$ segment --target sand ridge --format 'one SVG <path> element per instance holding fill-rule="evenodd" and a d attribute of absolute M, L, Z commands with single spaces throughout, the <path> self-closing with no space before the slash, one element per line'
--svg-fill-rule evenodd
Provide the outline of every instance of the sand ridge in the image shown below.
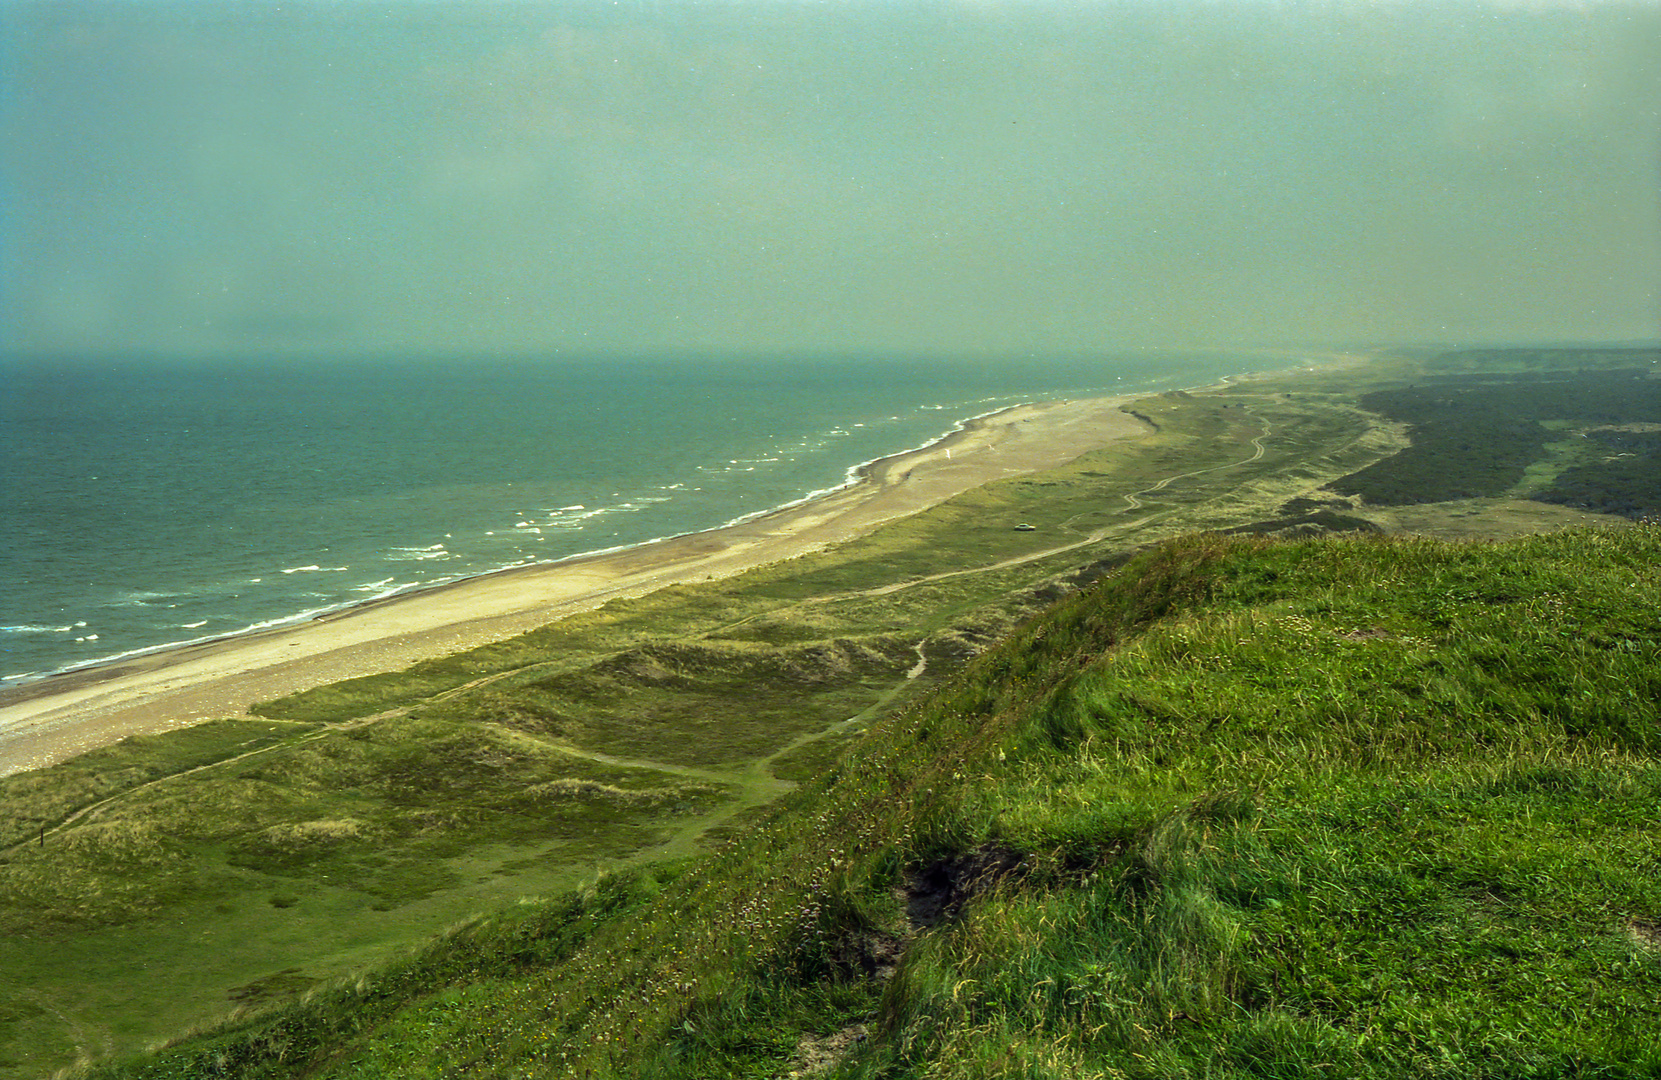
<path fill-rule="evenodd" d="M 616 598 L 642 595 L 668 585 L 730 575 L 841 543 L 994 480 L 1060 466 L 1109 441 L 1145 432 L 1145 424 L 1120 409 L 1130 397 L 1066 400 L 1016 406 L 972 421 L 934 443 L 871 463 L 856 482 L 820 497 L 721 528 L 570 560 L 501 571 L 342 610 L 305 623 L 168 650 L 56 676 L 0 693 L 0 775 L 46 766 L 133 734 L 158 732 L 214 718 L 245 715 L 250 705 L 316 686 L 391 670 L 510 637 Z"/>

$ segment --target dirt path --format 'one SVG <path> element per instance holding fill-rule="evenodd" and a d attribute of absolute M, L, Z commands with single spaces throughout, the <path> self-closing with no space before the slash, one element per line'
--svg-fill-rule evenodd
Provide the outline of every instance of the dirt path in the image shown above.
<path fill-rule="evenodd" d="M 1255 448 L 1254 454 L 1240 461 L 1172 475 L 1163 479 L 1151 486 L 1123 496 L 1129 506 L 1119 511 L 1121 514 L 1142 508 L 1143 504 L 1137 496 L 1146 495 L 1161 490 L 1174 481 L 1204 474 L 1253 463 L 1261 459 L 1267 450 L 1261 441 L 1271 433 L 1272 425 L 1268 421 L 1251 410 L 1249 406 L 1244 410 L 1263 425 L 1263 430 L 1249 441 Z"/>
<path fill-rule="evenodd" d="M 1130 398 L 1096 398 L 1021 405 L 969 422 L 938 442 L 870 464 L 861 481 L 820 497 L 714 530 L 560 562 L 505 571 L 364 605 L 293 626 L 128 659 L 0 691 L 0 775 L 47 765 L 136 733 L 165 731 L 210 719 L 243 715 L 250 704 L 355 677 L 389 671 L 525 632 L 616 597 L 645 595 L 673 583 L 718 578 L 840 544 L 988 482 L 1058 467 L 1099 446 L 1146 432 L 1143 423 L 1121 410 Z"/>
<path fill-rule="evenodd" d="M 642 759 L 624 758 L 561 744 L 561 752 L 617 767 L 640 768 L 723 785 L 737 783 L 745 793 L 723 818 L 728 818 L 750 806 L 769 801 L 795 785 L 773 777 L 768 770 L 775 759 L 805 744 L 837 733 L 886 704 L 908 682 L 922 674 L 927 665 L 922 641 L 917 646 L 919 661 L 895 687 L 883 695 L 876 704 L 838 725 L 801 737 L 780 750 L 739 771 L 707 770 Z M 238 762 L 254 756 L 320 739 L 331 733 L 409 715 L 418 706 L 439 703 L 480 688 L 545 667 L 558 666 L 560 660 L 484 675 L 419 702 L 322 728 L 294 739 L 151 780 L 79 809 L 41 834 L 0 851 L 1 856 L 52 836 L 112 804 L 158 785 Z M 803 600 L 791 605 L 756 613 L 717 629 L 729 630 L 763 615 L 774 616 L 807 606 L 884 595 L 942 580 L 1004 570 L 1101 542 L 1124 526 L 1105 526 L 1069 543 L 1005 559 L 995 563 L 949 571 L 866 589 Z M 1266 454 L 1265 440 L 1273 431 L 1271 422 L 1246 409 L 1262 426 L 1261 432 L 1249 440 L 1255 451 L 1245 459 L 1167 476 L 1154 484 L 1123 496 L 1129 505 L 1118 513 L 1125 514 L 1143 506 L 1138 496 L 1156 492 L 1179 480 L 1254 463 Z M 1138 522 L 1145 525 L 1162 514 Z"/>
<path fill-rule="evenodd" d="M 231 764 L 275 750 L 291 748 L 323 737 L 333 731 L 350 725 L 330 725 L 321 730 L 312 731 L 291 740 L 287 740 L 228 758 L 222 759 L 163 776 L 121 791 L 75 811 L 53 826 L 30 838 L 0 850 L 1 857 L 28 846 L 38 844 L 87 817 L 94 815 L 106 806 L 158 785 Z"/>
<path fill-rule="evenodd" d="M 677 830 L 677 835 L 700 833 L 752 807 L 770 802 L 797 785 L 774 776 L 770 769 L 778 758 L 810 743 L 833 736 L 873 716 L 899 693 L 905 684 L 921 676 L 926 669 L 925 638 L 914 646 L 919 660 L 896 685 L 881 694 L 873 704 L 852 717 L 823 729 L 800 736 L 771 754 L 734 770 L 707 769 L 667 762 L 618 756 L 567 744 L 555 744 L 555 749 L 566 755 L 616 767 L 646 770 L 719 785 L 738 785 L 741 794 L 729 804 L 687 828 Z M 0 856 L 37 844 L 121 801 L 160 785 L 278 750 L 291 749 L 338 732 L 408 715 L 419 706 L 441 701 L 528 670 L 523 668 L 482 677 L 414 704 L 337 724 L 328 724 L 300 736 L 230 757 L 159 777 L 80 808 L 40 834 L 0 850 Z"/>

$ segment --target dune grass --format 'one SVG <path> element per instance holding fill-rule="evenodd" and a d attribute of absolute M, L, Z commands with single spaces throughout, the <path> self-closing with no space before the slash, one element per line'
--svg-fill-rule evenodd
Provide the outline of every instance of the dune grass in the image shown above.
<path fill-rule="evenodd" d="M 0 862 L 0 1075 L 32 1075 L 52 1065 L 131 1049 L 227 1009 L 276 1001 L 421 940 L 458 918 L 528 895 L 548 894 L 650 853 L 686 855 L 700 837 L 740 836 L 759 805 L 815 773 L 862 723 L 906 700 L 1143 540 L 1213 517 L 1272 511 L 1290 469 L 1305 487 L 1383 451 L 1355 441 L 1365 420 L 1330 403 L 1288 408 L 1261 394 L 1220 399 L 1166 394 L 1139 404 L 1160 425 L 1157 436 L 1090 455 L 1055 473 L 1003 482 L 848 545 L 725 580 L 683 585 L 605 607 L 478 650 L 265 703 L 259 720 L 225 721 L 117 746 L 49 770 L 0 779 L 7 843 Z M 1275 409 L 1266 458 L 1250 460 L 1266 420 L 1245 408 Z M 1157 496 L 1184 506 L 1138 506 L 1126 496 L 1167 482 Z M 1042 527 L 1028 534 L 1008 527 L 1028 518 Z M 1254 503 L 1240 492 L 1267 484 Z"/>
<path fill-rule="evenodd" d="M 814 1063 L 841 1077 L 1644 1076 L 1661 1069 L 1661 889 L 1653 833 L 1661 783 L 1661 529 L 1637 526 L 1475 546 L 1361 536 L 1294 542 L 1198 535 L 1151 550 L 1024 627 L 930 694 L 879 724 L 831 770 L 787 796 L 767 822 L 704 858 L 496 917 L 476 929 L 478 977 L 453 958 L 447 976 L 376 975 L 101 1075 L 144 1076 L 248 1076 L 780 1076 Z M 570 944 L 565 921 L 606 906 L 567 955 L 509 972 L 496 943 L 522 935 Z M 434 955 L 476 948 L 452 937 Z M 302 1047 L 295 1032 L 329 1032 Z"/>

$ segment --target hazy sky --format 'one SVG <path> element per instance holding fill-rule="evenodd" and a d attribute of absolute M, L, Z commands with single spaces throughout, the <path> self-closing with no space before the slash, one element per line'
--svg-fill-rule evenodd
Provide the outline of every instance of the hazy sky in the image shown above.
<path fill-rule="evenodd" d="M 845 350 L 969 354 L 1328 341 L 1626 339 L 1661 335 L 1661 3 L 1178 2 L 557 2 L 502 4 L 402 0 L 292 3 L 0 0 L 0 348 L 26 352 L 236 353 L 350 351 Z"/>

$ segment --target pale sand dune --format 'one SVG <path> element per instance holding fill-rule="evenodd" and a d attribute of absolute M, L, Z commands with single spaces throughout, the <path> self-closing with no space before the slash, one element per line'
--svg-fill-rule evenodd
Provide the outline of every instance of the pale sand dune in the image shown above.
<path fill-rule="evenodd" d="M 243 715 L 251 704 L 319 685 L 389 670 L 512 636 L 617 597 L 641 595 L 673 583 L 726 576 L 832 545 L 996 479 L 1059 466 L 1100 445 L 1144 430 L 1142 423 L 1119 410 L 1126 398 L 1050 402 L 1016 407 L 972 423 L 935 444 L 874 463 L 861 482 L 821 498 L 744 523 L 606 554 L 497 573 L 354 608 L 300 625 L 182 648 L 59 676 L 0 694 L 0 775 L 54 763 L 129 735 L 161 731 L 213 718 Z"/>

